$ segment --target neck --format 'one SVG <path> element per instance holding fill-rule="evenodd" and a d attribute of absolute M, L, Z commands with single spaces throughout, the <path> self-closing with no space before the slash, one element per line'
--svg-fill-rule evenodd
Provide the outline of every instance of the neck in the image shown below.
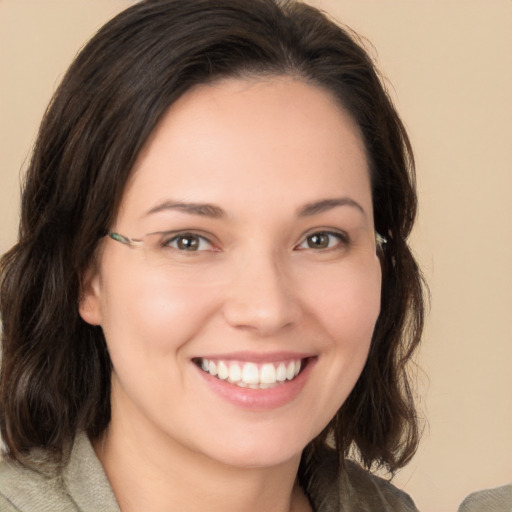
<path fill-rule="evenodd" d="M 307 499 L 295 481 L 301 454 L 276 466 L 260 468 L 232 467 L 212 459 L 179 444 L 160 433 L 142 437 L 136 433 L 142 431 L 134 425 L 118 424 L 114 414 L 110 427 L 94 447 L 108 477 L 122 512 L 149 510 L 156 512 L 174 510 L 185 512 L 207 509 L 212 512 L 238 512 L 242 510 L 246 512 L 299 512 L 311 510 Z"/>

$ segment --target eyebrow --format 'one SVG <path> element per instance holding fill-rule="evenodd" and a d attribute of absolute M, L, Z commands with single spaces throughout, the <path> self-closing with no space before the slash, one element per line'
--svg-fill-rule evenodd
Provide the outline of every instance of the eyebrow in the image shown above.
<path fill-rule="evenodd" d="M 149 210 L 146 215 L 149 215 L 168 210 L 176 210 L 184 213 L 218 219 L 224 218 L 227 216 L 225 211 L 221 207 L 207 203 L 193 203 L 178 201 L 166 201 L 157 205 Z M 307 217 L 316 215 L 327 211 L 337 207 L 348 206 L 358 209 L 365 217 L 366 213 L 361 205 L 356 201 L 348 197 L 335 198 L 325 199 L 309 203 L 298 209 L 298 217 Z"/>
<path fill-rule="evenodd" d="M 215 205 L 204 203 L 193 203 L 177 201 L 177 202 L 167 201 L 157 205 L 148 211 L 147 215 L 156 213 L 167 210 L 175 210 L 194 215 L 215 218 L 222 218 L 226 216 L 225 210 Z"/>
<path fill-rule="evenodd" d="M 298 217 L 306 217 L 316 215 L 341 206 L 348 206 L 353 207 L 360 211 L 366 217 L 366 213 L 362 206 L 356 201 L 348 197 L 342 197 L 340 198 L 335 198 L 325 199 L 309 203 L 300 208 L 298 212 Z"/>

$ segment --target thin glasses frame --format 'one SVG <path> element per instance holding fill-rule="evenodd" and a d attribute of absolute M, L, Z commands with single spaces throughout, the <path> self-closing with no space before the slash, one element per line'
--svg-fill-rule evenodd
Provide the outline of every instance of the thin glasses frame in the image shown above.
<path fill-rule="evenodd" d="M 131 238 L 116 232 L 112 232 L 107 235 L 111 239 L 124 245 L 126 245 L 132 248 L 143 247 L 144 245 L 144 240 L 139 240 Z M 375 232 L 375 237 L 377 248 L 382 250 L 384 245 L 387 243 L 387 238 L 377 232 Z"/>

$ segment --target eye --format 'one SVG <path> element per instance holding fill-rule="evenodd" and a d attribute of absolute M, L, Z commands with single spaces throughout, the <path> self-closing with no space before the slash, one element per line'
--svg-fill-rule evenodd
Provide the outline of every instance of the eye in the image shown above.
<path fill-rule="evenodd" d="M 192 233 L 181 233 L 170 238 L 164 241 L 162 245 L 181 251 L 193 252 L 202 251 L 209 251 L 214 250 L 212 243 L 206 238 L 200 235 Z"/>
<path fill-rule="evenodd" d="M 324 250 L 335 248 L 339 246 L 346 245 L 348 241 L 347 236 L 340 233 L 323 231 L 321 232 L 316 232 L 309 235 L 295 248 L 301 250 L 309 249 Z"/>

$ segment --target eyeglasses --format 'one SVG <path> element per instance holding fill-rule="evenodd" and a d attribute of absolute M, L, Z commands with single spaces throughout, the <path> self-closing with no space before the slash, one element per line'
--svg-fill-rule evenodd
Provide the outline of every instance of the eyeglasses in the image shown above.
<path fill-rule="evenodd" d="M 387 239 L 383 236 L 376 232 L 375 233 L 375 238 L 378 249 L 382 249 L 385 244 L 387 243 Z"/>
<path fill-rule="evenodd" d="M 115 241 L 132 248 L 144 247 L 149 249 L 151 253 L 157 253 L 162 252 L 162 249 L 175 249 L 174 252 L 188 254 L 208 251 L 211 252 L 220 252 L 208 238 L 198 233 L 176 232 L 158 232 L 146 234 L 140 239 L 133 239 L 119 233 L 113 232 L 106 235 Z M 387 241 L 385 237 L 376 232 L 375 237 L 377 249 L 382 250 Z M 309 236 L 316 236 L 320 243 L 325 242 L 325 237 L 322 241 L 321 237 L 336 236 L 342 238 L 338 233 L 319 232 Z M 317 245 L 318 249 L 325 248 L 320 245 Z"/>
<path fill-rule="evenodd" d="M 161 248 L 173 248 L 180 252 L 200 252 L 205 250 L 209 250 L 213 252 L 219 252 L 208 239 L 205 235 L 192 232 L 157 232 L 146 234 L 140 239 L 135 239 L 127 237 L 118 233 L 113 232 L 107 235 L 114 240 L 132 248 L 145 247 L 154 250 Z"/>
<path fill-rule="evenodd" d="M 193 288 L 204 291 L 205 287 L 218 286 L 229 286 L 234 277 L 235 262 L 230 251 L 225 251 L 222 246 L 211 233 L 198 231 L 166 231 L 149 233 L 137 239 L 128 237 L 117 232 L 108 233 L 105 236 L 142 256 L 149 270 L 154 271 L 159 280 L 167 280 L 175 286 L 180 286 L 189 290 Z M 369 255 L 370 246 L 353 245 L 359 249 L 351 251 L 351 242 L 346 234 L 334 232 L 324 232 L 320 230 L 305 236 L 297 247 L 297 255 L 301 254 L 300 249 L 304 249 L 305 258 L 291 258 L 290 261 L 304 262 L 305 276 L 317 275 L 315 271 L 310 275 L 311 266 L 317 264 L 315 268 L 327 272 L 334 272 L 338 279 L 343 272 L 353 273 L 355 269 L 365 270 L 360 265 L 364 261 L 369 262 L 373 257 L 382 255 L 387 241 L 382 235 L 375 233 L 376 248 Z M 339 261 L 340 265 L 324 265 L 325 261 Z M 360 263 L 354 265 L 355 260 Z"/>

